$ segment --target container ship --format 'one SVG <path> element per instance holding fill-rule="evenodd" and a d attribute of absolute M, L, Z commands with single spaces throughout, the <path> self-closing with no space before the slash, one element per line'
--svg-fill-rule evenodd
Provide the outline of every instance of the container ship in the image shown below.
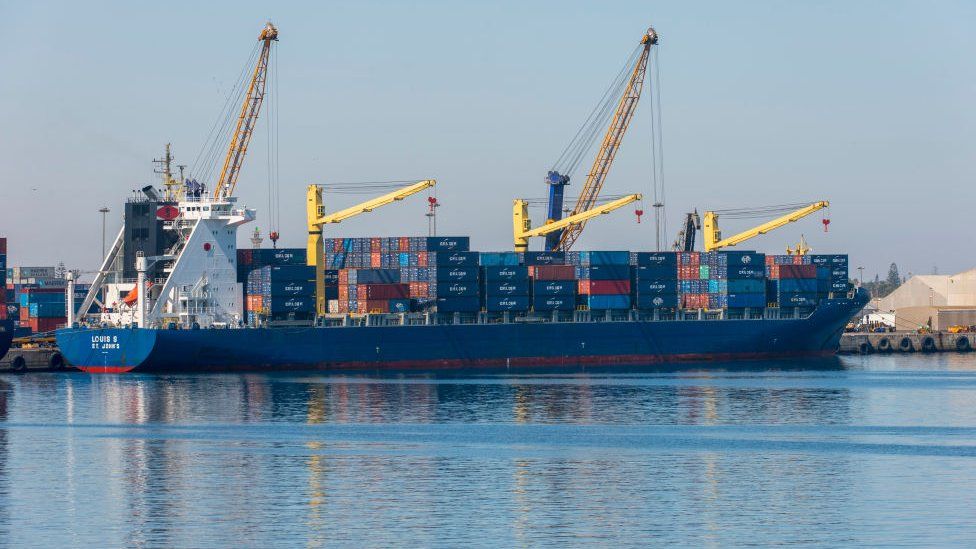
<path fill-rule="evenodd" d="M 637 365 L 672 361 L 817 356 L 834 353 L 845 325 L 869 300 L 864 292 L 850 286 L 847 255 L 812 255 L 802 243 L 785 256 L 729 249 L 828 206 L 825 201 L 788 209 L 780 218 L 723 239 L 716 211 L 690 214 L 672 252 L 573 251 L 586 222 L 643 199 L 639 193 L 601 201 L 599 194 L 641 94 L 649 53 L 659 37 L 649 28 L 631 56 L 632 70 L 621 72 L 595 111 L 605 118 L 590 119 L 546 178 L 549 194 L 545 224 L 532 228 L 526 199 L 513 201 L 513 251 L 473 252 L 469 237 L 422 236 L 325 238 L 325 228 L 432 188 L 435 180 L 420 181 L 356 205 L 327 214 L 322 186 L 308 186 L 306 200 L 308 242 L 303 249 L 263 249 L 257 234 L 250 249 L 237 249 L 237 229 L 256 220 L 256 212 L 233 194 L 265 94 L 271 48 L 279 35 L 270 22 L 259 35 L 260 46 L 250 82 L 240 82 L 245 96 L 219 176 L 212 185 L 171 174 L 169 149 L 162 167 L 163 187 L 148 186 L 126 202 L 124 223 L 79 307 L 72 275 L 68 277 L 66 328 L 57 331 L 57 345 L 70 364 L 89 372 L 279 370 L 378 370 L 544 366 Z M 580 156 L 593 144 L 603 119 L 609 125 L 574 206 L 564 208 L 563 197 Z M 529 251 L 529 241 L 544 237 L 544 250 Z M 433 221 L 438 201 L 430 194 L 428 215 Z M 701 228 L 705 251 L 695 251 L 696 234 Z"/>

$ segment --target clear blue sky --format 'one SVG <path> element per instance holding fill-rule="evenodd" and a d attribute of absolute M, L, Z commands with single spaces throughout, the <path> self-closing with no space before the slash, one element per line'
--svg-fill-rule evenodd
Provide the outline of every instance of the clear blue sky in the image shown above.
<path fill-rule="evenodd" d="M 121 200 L 130 190 L 154 182 L 151 161 L 171 141 L 178 160 L 189 163 L 198 152 L 265 20 L 272 19 L 282 32 L 279 46 L 282 233 L 285 246 L 304 245 L 304 186 L 311 182 L 437 178 L 439 183 L 441 234 L 471 234 L 478 249 L 509 249 L 511 198 L 544 196 L 543 177 L 649 24 L 658 28 L 670 241 L 682 213 L 691 209 L 742 207 L 827 198 L 833 202 L 831 232 L 824 235 L 817 217 L 754 242 L 761 251 L 778 251 L 803 232 L 818 252 L 846 252 L 871 275 L 897 259 L 903 273 L 951 272 L 974 266 L 971 253 L 976 90 L 976 4 L 969 2 L 437 2 L 133 2 L 37 3 L 0 1 L 3 77 L 0 81 L 0 233 L 10 238 L 10 264 L 51 264 L 63 259 L 71 267 L 94 268 L 100 248 L 100 206 L 111 206 L 109 233 L 118 229 Z M 649 190 L 650 125 L 646 103 L 641 106 L 605 188 L 608 194 Z M 335 227 L 335 236 L 426 234 L 422 198 Z M 647 249 L 653 245 L 653 223 L 635 224 L 631 209 L 589 224 L 580 248 Z M 263 120 L 237 188 L 243 200 L 263 211 L 268 200 Z M 729 222 L 727 232 L 745 226 Z"/>

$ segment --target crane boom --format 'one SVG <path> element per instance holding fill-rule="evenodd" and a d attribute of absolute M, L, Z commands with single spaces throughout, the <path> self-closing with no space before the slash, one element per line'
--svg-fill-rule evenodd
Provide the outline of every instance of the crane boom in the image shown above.
<path fill-rule="evenodd" d="M 322 187 L 318 185 L 309 185 L 307 189 L 307 225 L 308 229 L 307 252 L 307 265 L 316 267 L 316 303 L 317 313 L 320 317 L 326 313 L 326 307 L 324 285 L 324 254 L 322 238 L 324 225 L 338 223 L 355 216 L 372 211 L 377 208 L 402 200 L 423 190 L 436 185 L 436 180 L 430 179 L 410 185 L 350 207 L 328 214 L 324 212 L 322 193 Z"/>
<path fill-rule="evenodd" d="M 727 238 L 723 239 L 718 224 L 719 213 L 712 211 L 706 211 L 704 215 L 703 228 L 704 247 L 706 252 L 718 250 L 722 248 L 735 246 L 745 241 L 803 218 L 822 209 L 829 207 L 829 201 L 818 201 L 784 215 L 758 226 L 739 233 Z"/>
<path fill-rule="evenodd" d="M 263 42 L 259 56 L 254 68 L 246 96 L 242 105 L 236 127 L 231 139 L 222 169 L 214 191 L 214 200 L 232 196 L 264 99 L 268 65 L 270 56 L 271 44 L 278 39 L 278 29 L 269 21 L 259 35 L 259 41 Z"/>
<path fill-rule="evenodd" d="M 642 91 L 650 48 L 658 42 L 658 36 L 654 28 L 649 28 L 641 41 L 643 48 L 633 68 L 627 85 L 620 99 L 616 110 L 575 205 L 569 217 L 594 207 L 629 124 L 633 117 Z M 569 250 L 579 237 L 585 227 L 586 219 L 566 226 L 560 237 L 555 249 Z"/>
<path fill-rule="evenodd" d="M 642 199 L 642 195 L 638 193 L 629 195 L 572 215 L 557 221 L 553 221 L 535 229 L 531 229 L 531 222 L 528 212 L 528 202 L 523 199 L 515 199 L 513 209 L 513 219 L 514 241 L 515 250 L 521 252 L 528 251 L 528 238 L 547 235 L 556 231 L 563 230 L 569 226 L 583 222 L 598 216 L 608 214 L 617 209 Z"/>

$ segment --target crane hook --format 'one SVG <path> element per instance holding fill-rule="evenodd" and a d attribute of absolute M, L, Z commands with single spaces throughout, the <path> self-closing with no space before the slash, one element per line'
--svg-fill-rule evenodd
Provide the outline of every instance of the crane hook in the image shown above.
<path fill-rule="evenodd" d="M 637 218 L 637 224 L 641 223 L 641 218 L 644 213 L 644 209 L 636 209 L 635 212 L 634 212 Z"/>
<path fill-rule="evenodd" d="M 824 233 L 828 232 L 830 221 L 831 223 L 830 219 L 826 217 L 822 219 L 822 221 L 824 228 Z"/>

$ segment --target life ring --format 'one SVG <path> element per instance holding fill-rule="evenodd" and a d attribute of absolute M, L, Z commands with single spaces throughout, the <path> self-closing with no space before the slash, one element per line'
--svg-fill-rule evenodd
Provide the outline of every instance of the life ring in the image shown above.
<path fill-rule="evenodd" d="M 858 347 L 859 354 L 865 355 L 872 354 L 875 350 L 869 341 L 863 341 Z"/>
<path fill-rule="evenodd" d="M 55 352 L 50 355 L 48 361 L 48 365 L 50 369 L 55 370 L 61 370 L 65 369 L 66 365 L 63 355 L 59 352 Z"/>
<path fill-rule="evenodd" d="M 937 348 L 934 339 L 931 337 L 925 337 L 922 342 L 922 353 L 931 353 L 937 351 Z"/>
<path fill-rule="evenodd" d="M 881 338 L 878 343 L 877 348 L 879 352 L 884 353 L 888 353 L 893 350 L 891 342 L 888 338 Z"/>
<path fill-rule="evenodd" d="M 27 371 L 27 364 L 25 358 L 22 356 L 16 356 L 11 362 L 11 370 L 17 373 L 23 373 Z"/>
<path fill-rule="evenodd" d="M 968 337 L 969 336 L 961 336 L 956 339 L 955 346 L 958 352 L 968 352 L 972 350 L 972 345 Z"/>
<path fill-rule="evenodd" d="M 912 340 L 908 337 L 903 337 L 899 343 L 899 351 L 908 353 L 909 352 L 914 352 L 914 346 Z"/>

